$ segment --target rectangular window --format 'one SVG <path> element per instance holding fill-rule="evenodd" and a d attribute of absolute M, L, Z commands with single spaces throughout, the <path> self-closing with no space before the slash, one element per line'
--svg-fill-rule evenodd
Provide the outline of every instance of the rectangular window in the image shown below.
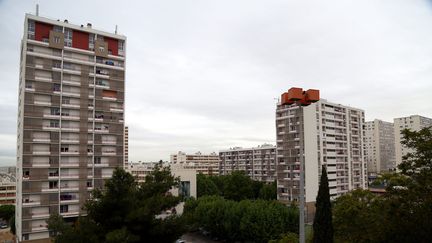
<path fill-rule="evenodd" d="M 57 120 L 51 120 L 50 123 L 50 127 L 53 127 L 58 128 L 59 126 L 59 121 Z"/>
<path fill-rule="evenodd" d="M 89 50 L 94 51 L 95 35 L 90 33 L 89 36 Z"/>
<path fill-rule="evenodd" d="M 28 23 L 28 39 L 30 39 L 34 40 L 35 36 L 35 22 L 33 20 L 29 20 Z"/>
<path fill-rule="evenodd" d="M 69 152 L 69 147 L 66 145 L 67 146 L 63 145 L 61 148 L 61 152 Z"/>
<path fill-rule="evenodd" d="M 63 32 L 63 28 L 60 26 L 54 26 L 53 29 L 54 32 L 58 32 L 62 33 Z"/>
<path fill-rule="evenodd" d="M 51 115 L 60 115 L 60 109 L 55 107 L 52 107 L 51 110 Z"/>
<path fill-rule="evenodd" d="M 60 205 L 60 213 L 67 213 L 68 211 L 68 205 Z"/>
<path fill-rule="evenodd" d="M 95 157 L 94 159 L 94 163 L 97 164 L 101 164 L 101 157 Z"/>
<path fill-rule="evenodd" d="M 54 189 L 58 188 L 58 181 L 50 181 L 49 184 L 49 189 Z"/>
<path fill-rule="evenodd" d="M 53 91 L 59 91 L 57 92 L 61 91 L 61 85 L 59 84 L 54 83 L 53 86 Z"/>
<path fill-rule="evenodd" d="M 71 29 L 68 29 L 66 28 L 64 33 L 65 37 L 64 45 L 70 47 L 72 46 L 72 40 L 73 36 L 72 36 L 73 34 L 71 33 L 73 33 Z"/>

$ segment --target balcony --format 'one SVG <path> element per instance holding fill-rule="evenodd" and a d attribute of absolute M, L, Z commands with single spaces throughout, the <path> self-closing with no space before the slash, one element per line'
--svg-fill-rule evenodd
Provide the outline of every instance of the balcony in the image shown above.
<path fill-rule="evenodd" d="M 61 179 L 77 179 L 79 178 L 79 174 L 69 173 L 67 174 L 61 174 Z"/>
<path fill-rule="evenodd" d="M 79 198 L 74 195 L 60 195 L 60 203 L 63 204 L 70 204 L 79 203 Z"/>
<path fill-rule="evenodd" d="M 59 188 L 57 187 L 42 187 L 41 191 L 44 192 L 55 192 L 59 190 Z"/>
<path fill-rule="evenodd" d="M 62 185 L 60 191 L 62 192 L 75 191 L 79 191 L 79 187 L 78 186 L 74 186 Z"/>
<path fill-rule="evenodd" d="M 63 162 L 59 165 L 62 167 L 69 168 L 79 167 L 79 163 L 77 162 Z"/>
<path fill-rule="evenodd" d="M 27 199 L 23 199 L 22 204 L 24 207 L 37 206 L 41 204 L 41 202 L 39 201 Z"/>
<path fill-rule="evenodd" d="M 33 151 L 32 154 L 35 155 L 49 155 L 52 153 L 49 151 L 45 151 L 39 150 L 41 151 Z"/>

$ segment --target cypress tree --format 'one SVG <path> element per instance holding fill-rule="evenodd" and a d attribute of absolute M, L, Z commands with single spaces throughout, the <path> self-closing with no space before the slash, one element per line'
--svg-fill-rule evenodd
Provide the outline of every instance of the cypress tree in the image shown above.
<path fill-rule="evenodd" d="M 313 228 L 314 233 L 313 236 L 313 243 L 333 243 L 333 234 L 332 215 L 330 198 L 327 173 L 326 168 L 323 164 L 322 169 L 322 173 L 321 175 L 319 189 L 315 204 L 316 208 L 315 219 L 314 217 Z"/>

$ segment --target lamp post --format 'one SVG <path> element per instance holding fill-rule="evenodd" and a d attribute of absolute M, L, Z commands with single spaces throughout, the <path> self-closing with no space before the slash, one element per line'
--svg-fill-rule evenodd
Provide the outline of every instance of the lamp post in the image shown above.
<path fill-rule="evenodd" d="M 303 128 L 304 124 L 303 113 L 303 107 L 311 104 L 312 103 L 316 102 L 320 99 L 319 90 L 310 89 L 304 92 L 302 88 L 292 87 L 286 92 L 282 94 L 281 99 L 281 104 L 284 105 L 289 104 L 287 105 L 295 104 L 298 106 L 299 126 L 299 148 L 300 165 L 299 206 L 299 243 L 304 243 L 305 241 L 305 181 L 305 169 L 304 146 L 304 139 Z"/>

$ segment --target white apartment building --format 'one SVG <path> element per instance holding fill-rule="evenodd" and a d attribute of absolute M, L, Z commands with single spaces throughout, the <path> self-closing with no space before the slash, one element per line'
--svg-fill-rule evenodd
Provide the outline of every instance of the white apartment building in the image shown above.
<path fill-rule="evenodd" d="M 19 98 L 17 140 L 17 170 L 16 233 L 18 242 L 50 242 L 46 221 L 53 212 L 62 215 L 65 221 L 72 222 L 80 215 L 86 214 L 83 207 L 94 188 L 103 188 L 105 179 L 110 178 L 115 167 L 123 167 L 124 159 L 124 96 L 125 74 L 125 36 L 93 29 L 90 23 L 84 26 L 70 24 L 67 20 L 62 21 L 26 14 L 24 24 L 24 33 L 21 45 L 21 56 L 19 86 Z"/>
<path fill-rule="evenodd" d="M 368 173 L 372 175 L 383 172 L 389 171 L 393 171 L 396 165 L 395 156 L 395 144 L 394 127 L 393 123 L 376 119 L 372 121 L 365 122 L 364 126 L 365 134 L 365 160 L 367 164 Z"/>
<path fill-rule="evenodd" d="M 194 169 L 198 173 L 206 175 L 219 175 L 219 157 L 216 153 L 204 154 L 200 152 L 196 152 L 195 154 L 188 154 L 180 151 L 176 154 L 170 154 L 170 162 L 173 164 L 177 164 L 182 166 L 186 169 Z"/>
<path fill-rule="evenodd" d="M 339 196 L 357 188 L 367 188 L 367 169 L 363 153 L 363 138 L 364 110 L 333 103 L 322 99 L 317 102 L 303 108 L 303 115 L 297 105 L 293 105 L 278 103 L 276 111 L 277 161 L 277 176 L 278 198 L 281 202 L 288 203 L 299 200 L 300 166 L 300 140 L 303 136 L 304 146 L 305 170 L 305 199 L 308 215 L 313 215 L 314 205 L 318 191 L 322 165 L 326 165 L 328 174 L 330 194 L 332 198 Z"/>
<path fill-rule="evenodd" d="M 219 170 L 221 175 L 227 175 L 234 171 L 244 171 L 246 175 L 257 181 L 262 181 L 270 183 L 276 181 L 276 146 L 269 144 L 264 144 L 257 147 L 247 148 L 235 147 L 227 150 L 223 150 L 219 152 L 220 162 Z"/>
<path fill-rule="evenodd" d="M 402 161 L 402 157 L 411 151 L 411 150 L 402 145 L 401 142 L 403 139 L 401 132 L 405 129 L 409 129 L 413 131 L 418 131 L 423 128 L 432 126 L 432 119 L 425 117 L 417 115 L 413 115 L 408 117 L 394 118 L 394 134 L 396 162 L 397 167 Z"/>

